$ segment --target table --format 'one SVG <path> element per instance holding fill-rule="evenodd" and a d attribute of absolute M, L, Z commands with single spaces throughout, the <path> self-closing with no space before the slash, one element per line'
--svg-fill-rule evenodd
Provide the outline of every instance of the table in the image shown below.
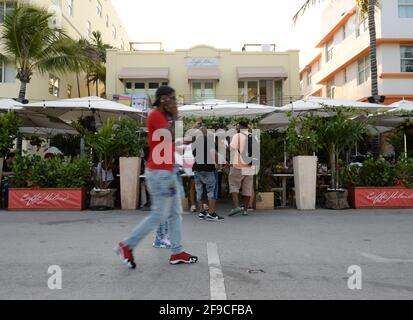
<path fill-rule="evenodd" d="M 293 173 L 278 173 L 276 174 L 272 174 L 273 177 L 278 177 L 282 178 L 282 196 L 281 207 L 286 207 L 287 199 L 287 178 L 295 177 Z M 332 174 L 320 173 L 316 175 L 318 176 L 316 177 L 328 177 Z"/>

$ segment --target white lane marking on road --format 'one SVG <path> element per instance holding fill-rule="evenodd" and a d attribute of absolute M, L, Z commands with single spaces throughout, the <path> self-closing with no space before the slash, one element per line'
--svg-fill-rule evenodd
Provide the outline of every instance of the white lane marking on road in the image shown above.
<path fill-rule="evenodd" d="M 225 287 L 224 278 L 220 262 L 217 245 L 216 243 L 207 243 L 207 248 L 208 262 L 210 274 L 210 292 L 211 300 L 227 300 L 227 297 Z"/>
<path fill-rule="evenodd" d="M 387 258 L 372 254 L 362 252 L 361 255 L 366 258 L 375 261 L 373 262 L 384 263 L 413 263 L 413 259 L 397 259 Z"/>

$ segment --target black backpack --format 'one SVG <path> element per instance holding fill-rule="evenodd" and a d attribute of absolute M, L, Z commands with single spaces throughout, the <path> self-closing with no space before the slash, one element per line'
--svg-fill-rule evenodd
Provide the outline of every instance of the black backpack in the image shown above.
<path fill-rule="evenodd" d="M 253 134 L 249 133 L 248 135 L 247 144 L 247 152 L 246 157 L 248 158 L 249 162 L 247 162 L 244 158 L 245 149 L 242 153 L 241 151 L 241 159 L 249 165 L 256 165 L 258 161 L 259 160 L 255 158 L 251 159 L 253 155 L 253 143 L 255 143 L 260 149 L 260 143 L 258 139 Z"/>

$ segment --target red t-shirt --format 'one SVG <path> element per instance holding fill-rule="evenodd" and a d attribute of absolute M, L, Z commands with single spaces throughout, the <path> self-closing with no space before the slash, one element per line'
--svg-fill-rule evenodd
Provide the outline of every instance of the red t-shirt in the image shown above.
<path fill-rule="evenodd" d="M 155 108 L 149 115 L 147 119 L 148 136 L 150 152 L 149 153 L 149 157 L 146 168 L 153 170 L 168 170 L 173 171 L 175 162 L 175 147 L 169 129 L 171 126 L 167 118 L 162 112 Z"/>

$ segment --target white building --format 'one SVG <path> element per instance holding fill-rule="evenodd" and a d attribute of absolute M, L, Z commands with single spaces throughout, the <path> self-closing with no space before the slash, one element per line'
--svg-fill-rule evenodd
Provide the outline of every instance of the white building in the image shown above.
<path fill-rule="evenodd" d="M 319 21 L 322 30 L 314 46 L 317 50 L 313 57 L 306 59 L 300 72 L 301 80 L 301 91 L 304 96 L 318 96 L 366 101 L 371 94 L 368 20 L 360 14 L 355 0 L 327 0 L 327 4 L 322 11 Z M 386 96 L 385 104 L 389 104 L 402 99 L 413 99 L 413 0 L 380 0 L 380 7 L 376 11 L 377 51 L 379 95 Z M 301 30 L 303 27 L 299 19 L 297 23 Z"/>

